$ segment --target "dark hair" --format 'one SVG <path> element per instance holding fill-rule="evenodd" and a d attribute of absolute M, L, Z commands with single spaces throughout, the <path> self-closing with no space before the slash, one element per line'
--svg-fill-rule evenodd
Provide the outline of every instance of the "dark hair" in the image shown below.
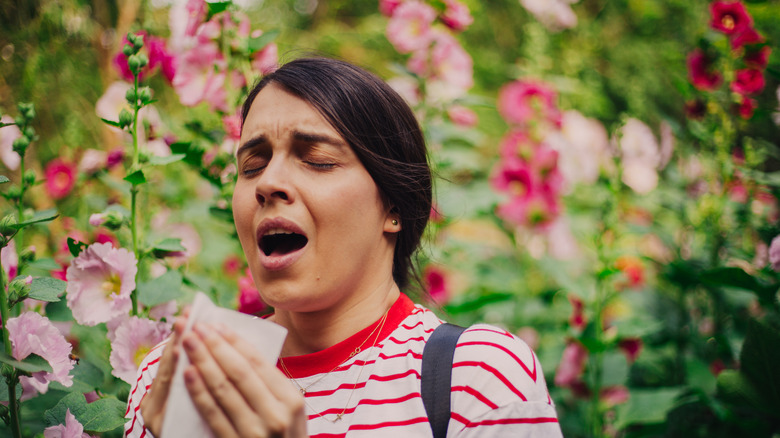
<path fill-rule="evenodd" d="M 346 62 L 328 58 L 302 58 L 286 63 L 274 72 L 263 77 L 250 92 L 242 108 L 242 121 L 245 121 L 254 99 L 265 86 L 272 82 L 314 106 L 350 145 L 377 185 L 380 191 L 399 216 L 402 227 L 397 236 L 393 261 L 393 278 L 400 288 L 408 287 L 410 274 L 417 276 L 411 258 L 418 246 L 430 215 L 432 204 L 432 181 L 423 134 L 414 114 L 404 100 L 393 89 L 377 76 Z"/>

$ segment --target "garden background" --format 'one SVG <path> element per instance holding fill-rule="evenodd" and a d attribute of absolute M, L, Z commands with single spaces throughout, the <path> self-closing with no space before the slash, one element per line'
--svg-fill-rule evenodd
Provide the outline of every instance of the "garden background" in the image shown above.
<path fill-rule="evenodd" d="M 424 127 L 436 176 L 435 207 L 420 258 L 420 274 L 431 298 L 419 298 L 459 325 L 485 321 L 505 328 L 528 342 L 539 356 L 565 436 L 685 437 L 776 436 L 780 433 L 780 358 L 778 200 L 780 193 L 780 60 L 775 46 L 780 36 L 780 1 L 628 0 L 389 0 L 375 1 L 259 0 L 240 3 L 150 0 L 3 0 L 0 10 L 0 166 L 2 270 L 0 305 L 3 327 L 0 433 L 4 436 L 121 436 L 126 401 L 138 362 L 169 333 L 171 320 L 198 290 L 208 293 L 219 304 L 251 313 L 268 311 L 256 297 L 232 224 L 230 200 L 235 169 L 232 158 L 240 123 L 235 111 L 249 85 L 279 62 L 312 53 L 339 57 L 367 67 L 388 81 L 411 103 Z"/>

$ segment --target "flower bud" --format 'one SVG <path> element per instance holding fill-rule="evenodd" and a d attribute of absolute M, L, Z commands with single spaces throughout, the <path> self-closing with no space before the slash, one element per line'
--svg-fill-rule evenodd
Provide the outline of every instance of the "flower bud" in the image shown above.
<path fill-rule="evenodd" d="M 11 236 L 15 234 L 17 230 L 15 226 L 17 223 L 16 217 L 12 214 L 7 214 L 0 222 L 0 233 L 4 236 Z"/>
<path fill-rule="evenodd" d="M 104 221 L 103 225 L 112 230 L 117 230 L 122 226 L 125 221 L 124 215 L 120 212 L 115 210 L 111 210 L 104 214 Z"/>
<path fill-rule="evenodd" d="M 149 162 L 150 159 L 152 154 L 148 151 L 139 151 L 139 162 L 143 164 Z"/>
<path fill-rule="evenodd" d="M 146 104 L 152 101 L 152 93 L 150 88 L 149 87 L 145 87 L 141 89 L 140 88 L 138 95 L 139 98 L 142 104 Z"/>
<path fill-rule="evenodd" d="M 26 186 L 30 186 L 34 184 L 36 179 L 35 171 L 33 169 L 29 169 L 25 171 L 23 178 L 24 183 Z"/>
<path fill-rule="evenodd" d="M 9 187 L 6 193 L 7 198 L 11 200 L 18 200 L 21 198 L 22 190 L 21 192 L 21 187 L 14 185 L 10 187 Z"/>
<path fill-rule="evenodd" d="M 120 111 L 119 116 L 119 124 L 120 124 L 122 128 L 129 126 L 133 123 L 133 115 L 128 111 L 124 108 Z M 134 89 L 130 89 L 128 92 L 133 90 Z"/>
<path fill-rule="evenodd" d="M 18 277 L 11 281 L 8 287 L 8 294 L 9 301 L 13 303 L 17 303 L 25 299 L 29 296 L 30 291 L 30 287 L 31 277 Z"/>
<path fill-rule="evenodd" d="M 29 140 L 33 140 L 35 137 L 35 129 L 31 126 L 26 126 L 23 132 L 24 136 L 28 138 Z"/>
<path fill-rule="evenodd" d="M 36 248 L 33 244 L 24 249 L 20 252 L 19 257 L 21 263 L 29 263 L 35 260 Z"/>
<path fill-rule="evenodd" d="M 134 37 L 131 41 L 133 45 L 137 52 L 139 50 L 144 46 L 143 35 L 134 35 Z"/>
<path fill-rule="evenodd" d="M 126 101 L 132 105 L 135 105 L 137 102 L 137 94 L 135 88 L 129 88 L 126 93 Z M 121 111 L 120 113 L 120 118 L 121 116 Z"/>
<path fill-rule="evenodd" d="M 20 113 L 26 120 L 30 120 L 34 118 L 36 114 L 33 103 L 21 103 L 17 106 Z"/>
<path fill-rule="evenodd" d="M 137 75 L 140 70 L 142 66 L 141 64 L 141 60 L 139 59 L 139 55 L 135 54 L 128 57 L 128 66 L 131 72 L 135 75 Z"/>
<path fill-rule="evenodd" d="M 138 57 L 140 68 L 142 68 L 148 65 L 149 63 L 149 59 L 147 55 L 143 53 L 139 53 L 141 54 L 135 55 Z"/>
<path fill-rule="evenodd" d="M 14 152 L 18 153 L 21 157 L 24 155 L 26 150 L 30 143 L 29 138 L 23 136 L 14 140 L 12 148 Z"/>
<path fill-rule="evenodd" d="M 134 48 L 131 44 L 128 44 L 123 47 L 122 52 L 126 57 L 128 57 L 136 53 L 135 49 Z"/>

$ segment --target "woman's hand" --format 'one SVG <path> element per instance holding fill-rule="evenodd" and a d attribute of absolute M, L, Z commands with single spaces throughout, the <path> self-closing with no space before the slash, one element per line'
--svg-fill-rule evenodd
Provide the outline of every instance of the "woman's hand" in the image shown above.
<path fill-rule="evenodd" d="M 221 437 L 277 437 L 294 438 L 307 437 L 304 398 L 275 366 L 262 358 L 255 349 L 233 332 L 220 325 L 195 324 L 194 330 L 182 337 L 182 345 L 192 364 L 185 370 L 184 377 L 187 388 L 196 407 L 215 435 Z"/>
<path fill-rule="evenodd" d="M 154 436 L 158 436 L 161 431 L 168 396 L 171 384 L 178 359 L 182 334 L 186 326 L 189 313 L 189 308 L 187 308 L 174 324 L 174 329 L 162 355 L 157 373 L 151 387 L 140 404 L 141 414 L 144 420 L 144 425 Z"/>

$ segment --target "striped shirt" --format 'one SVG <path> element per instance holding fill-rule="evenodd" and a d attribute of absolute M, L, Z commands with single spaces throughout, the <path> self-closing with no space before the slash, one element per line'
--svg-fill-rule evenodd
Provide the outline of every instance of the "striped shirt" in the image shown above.
<path fill-rule="evenodd" d="M 381 320 L 339 343 L 322 351 L 301 356 L 284 358 L 284 371 L 290 375 L 297 388 L 304 388 L 308 423 L 308 433 L 312 438 L 361 437 L 431 437 L 432 433 L 420 395 L 421 360 L 424 344 L 436 327 L 442 323 L 431 311 L 413 303 L 403 293 L 389 311 L 384 325 L 380 326 Z M 453 361 L 451 396 L 451 417 L 448 430 L 448 438 L 493 437 L 562 437 L 561 431 L 539 362 L 531 349 L 521 340 L 504 330 L 489 325 L 479 324 L 468 328 L 459 338 Z M 139 406 L 155 375 L 163 348 L 162 344 L 150 352 L 140 366 L 137 381 L 130 393 L 126 415 L 125 436 L 138 438 L 152 436 L 143 426 Z M 361 352 L 349 357 L 362 344 Z"/>

